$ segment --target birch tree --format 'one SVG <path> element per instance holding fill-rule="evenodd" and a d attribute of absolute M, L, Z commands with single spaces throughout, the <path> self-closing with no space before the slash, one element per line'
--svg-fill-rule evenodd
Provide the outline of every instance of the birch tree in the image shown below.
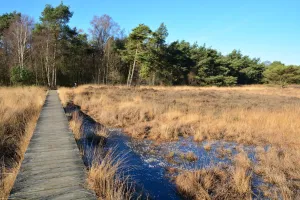
<path fill-rule="evenodd" d="M 22 69 L 23 69 L 25 64 L 24 64 L 26 57 L 25 57 L 27 52 L 29 48 L 28 49 L 29 40 L 31 39 L 31 35 L 34 23 L 33 19 L 30 17 L 26 15 L 22 15 L 22 16 L 17 18 L 11 25 L 7 33 L 5 34 L 9 36 L 11 46 L 14 52 L 14 56 L 15 54 L 17 58 L 17 65 Z"/>
<path fill-rule="evenodd" d="M 97 70 L 97 82 L 100 83 L 101 81 L 101 73 L 102 75 L 102 83 L 107 83 L 108 71 L 108 65 L 107 58 L 105 61 L 105 57 L 109 56 L 110 52 L 110 48 L 107 48 L 110 46 L 109 41 L 117 36 L 120 31 L 120 27 L 119 26 L 111 17 L 107 15 L 105 15 L 98 17 L 99 16 L 94 16 L 93 20 L 91 22 L 92 27 L 90 31 L 92 38 L 92 42 L 97 52 L 98 61 Z"/>

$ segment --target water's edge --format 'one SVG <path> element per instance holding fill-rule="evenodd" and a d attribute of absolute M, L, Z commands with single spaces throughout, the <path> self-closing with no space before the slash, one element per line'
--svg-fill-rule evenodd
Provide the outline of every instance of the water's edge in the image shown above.
<path fill-rule="evenodd" d="M 146 162 L 138 151 L 132 149 L 136 144 L 137 141 L 124 134 L 118 129 L 109 129 L 109 136 L 103 146 L 103 152 L 99 151 L 97 148 L 99 143 L 99 139 L 94 139 L 90 136 L 94 134 L 96 129 L 103 126 L 81 111 L 79 106 L 70 104 L 64 108 L 66 114 L 69 120 L 71 120 L 73 112 L 78 112 L 82 117 L 83 121 L 81 129 L 84 136 L 77 142 L 78 146 L 82 152 L 82 158 L 87 168 L 91 165 L 96 155 L 99 160 L 99 155 L 97 155 L 93 152 L 105 153 L 105 150 L 113 149 L 114 154 L 120 158 L 125 159 L 123 169 L 127 175 L 131 177 L 137 189 L 151 199 L 159 199 L 172 200 L 181 199 L 176 190 L 175 184 L 171 182 L 169 178 L 165 176 L 165 168 L 159 165 L 153 166 Z"/>
<path fill-rule="evenodd" d="M 97 149 L 99 142 L 103 142 L 98 137 L 90 137 L 94 135 L 95 130 L 101 128 L 106 128 L 97 122 L 92 118 L 81 111 L 79 106 L 70 104 L 64 108 L 69 120 L 70 120 L 73 112 L 77 112 L 81 115 L 83 120 L 81 129 L 84 136 L 77 143 L 79 148 L 83 151 L 83 155 L 82 159 L 87 167 L 91 166 L 92 162 L 105 154 L 108 149 L 113 149 L 114 154 L 120 158 L 125 158 L 125 163 L 123 167 L 125 173 L 131 177 L 135 184 L 138 191 L 148 195 L 150 199 L 155 199 L 174 200 L 183 198 L 176 192 L 176 187 L 172 179 L 175 175 L 181 171 L 200 169 L 221 164 L 222 163 L 232 165 L 232 158 L 238 153 L 240 148 L 247 153 L 249 159 L 256 164 L 255 146 L 242 146 L 237 143 L 220 141 L 210 142 L 210 150 L 205 149 L 206 142 L 199 143 L 194 141 L 192 137 L 185 138 L 181 137 L 178 141 L 166 142 L 162 142 L 158 143 L 147 139 L 141 140 L 132 138 L 127 135 L 122 133 L 121 129 L 109 129 L 109 137 L 102 145 L 102 150 Z M 263 199 L 262 193 L 257 187 L 263 183 L 260 177 L 254 174 L 251 184 L 254 199 Z M 187 152 L 191 152 L 198 158 L 192 161 L 188 161 L 183 157 Z M 171 159 L 167 156 L 171 154 L 173 155 Z M 172 170 L 173 176 L 168 173 Z"/>

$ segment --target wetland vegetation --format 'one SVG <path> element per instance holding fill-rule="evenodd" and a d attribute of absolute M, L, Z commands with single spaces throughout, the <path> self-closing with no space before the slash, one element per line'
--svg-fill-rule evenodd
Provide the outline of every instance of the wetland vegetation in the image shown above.
<path fill-rule="evenodd" d="M 27 87 L 23 88 L 19 87 L 15 88 L 0 87 L 0 158 L 0 199 L 6 199 L 8 196 L 19 170 L 19 168 L 33 132 L 41 109 L 43 105 L 46 94 L 45 88 L 31 87 Z"/>
<path fill-rule="evenodd" d="M 300 123 L 300 86 L 300 66 L 276 61 L 270 62 L 244 55 L 240 50 L 234 49 L 225 54 L 205 44 L 201 45 L 183 40 L 169 41 L 167 25 L 162 23 L 154 29 L 146 24 L 136 24 L 127 34 L 113 18 L 107 14 L 97 15 L 91 18 L 88 32 L 78 27 L 71 27 L 69 22 L 76 13 L 72 12 L 72 8 L 62 2 L 55 6 L 46 4 L 37 21 L 24 13 L 9 11 L 0 15 L 0 146 L 0 198 L 7 198 L 17 174 L 45 98 L 45 89 L 36 86 L 47 87 L 51 89 L 59 88 L 59 96 L 88 172 L 86 186 L 94 191 L 100 199 L 200 199 L 300 199 Z"/>
<path fill-rule="evenodd" d="M 74 89 L 64 88 L 59 89 L 62 102 L 72 102 L 81 107 L 82 111 L 108 128 L 120 128 L 123 133 L 129 136 L 134 140 L 129 147 L 141 155 L 146 163 L 155 167 L 165 168 L 165 175 L 169 174 L 170 180 L 176 187 L 178 192 L 185 198 L 199 199 L 264 198 L 273 198 L 294 199 L 299 197 L 299 143 L 299 124 L 295 123 L 300 116 L 299 103 L 299 92 L 297 86 L 291 86 L 287 88 L 264 86 L 252 86 L 225 88 L 211 87 L 151 87 L 147 86 L 131 88 L 123 86 L 111 86 L 85 85 Z M 200 149 L 204 151 L 199 154 Z"/>

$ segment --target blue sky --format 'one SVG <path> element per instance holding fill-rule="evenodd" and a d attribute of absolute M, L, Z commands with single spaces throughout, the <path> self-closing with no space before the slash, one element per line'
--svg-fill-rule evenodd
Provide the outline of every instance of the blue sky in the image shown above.
<path fill-rule="evenodd" d="M 141 0 L 74 0 L 63 0 L 64 4 L 69 5 L 74 14 L 70 22 L 70 26 L 75 26 L 88 32 L 90 26 L 90 22 L 94 15 L 99 15 L 108 14 L 125 29 L 127 33 L 140 23 L 145 23 L 154 31 L 162 21 L 167 25 L 169 32 L 168 42 L 183 39 L 192 43 L 205 44 L 214 48 L 226 54 L 235 49 L 241 50 L 243 54 L 261 58 L 262 61 L 268 60 L 270 61 L 279 60 L 287 64 L 295 64 L 300 65 L 300 0 L 204 0 L 153 0 L 149 1 Z M 13 11 L 15 10 L 34 17 L 37 22 L 45 4 L 57 5 L 62 1 L 58 0 L 1 0 L 0 14 Z"/>

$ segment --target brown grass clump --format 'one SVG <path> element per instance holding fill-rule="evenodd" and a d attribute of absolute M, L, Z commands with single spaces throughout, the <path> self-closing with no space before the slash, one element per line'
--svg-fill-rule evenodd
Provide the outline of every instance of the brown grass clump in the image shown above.
<path fill-rule="evenodd" d="M 283 149 L 272 147 L 266 153 L 262 150 L 257 152 L 257 156 L 259 160 L 259 164 L 255 168 L 255 172 L 263 177 L 264 181 L 268 183 L 272 184 L 272 187 L 264 187 L 262 188 L 264 195 L 272 199 L 276 199 L 279 195 L 284 199 L 300 199 L 300 161 L 300 153 L 299 149 Z"/>
<path fill-rule="evenodd" d="M 193 152 L 189 151 L 191 152 L 187 152 L 186 154 L 182 154 L 182 158 L 190 162 L 194 162 L 194 161 L 198 160 L 197 154 L 196 156 Z"/>
<path fill-rule="evenodd" d="M 216 198 L 217 198 L 220 193 L 219 191 L 222 191 L 221 187 L 226 186 L 225 181 L 226 183 L 227 176 L 224 172 L 224 171 L 217 168 L 211 168 L 213 169 L 205 170 L 200 170 L 189 172 L 187 172 L 183 173 L 176 178 L 176 183 L 178 190 L 182 195 L 188 199 L 211 199 L 211 197 Z M 224 188 L 227 193 L 228 189 Z M 208 192 L 211 191 L 210 193 Z"/>
<path fill-rule="evenodd" d="M 203 147 L 206 151 L 210 151 L 212 147 L 211 148 L 211 143 L 207 142 L 209 143 L 206 143 Z"/>
<path fill-rule="evenodd" d="M 75 139 L 77 140 L 81 139 L 82 135 L 81 127 L 83 122 L 83 120 L 82 115 L 81 117 L 79 111 L 76 111 L 72 113 L 72 118 L 69 122 L 69 125 L 71 129 L 73 132 Z"/>
<path fill-rule="evenodd" d="M 173 159 L 175 156 L 175 152 L 172 151 L 168 153 L 165 157 L 168 159 Z"/>
<path fill-rule="evenodd" d="M 251 162 L 248 157 L 246 153 L 242 151 L 243 152 L 238 153 L 234 159 L 235 165 L 234 164 L 234 169 L 232 173 L 232 177 L 234 185 L 234 187 L 240 195 L 241 194 L 251 194 L 251 176 L 250 172 L 251 166 Z"/>
<path fill-rule="evenodd" d="M 180 194 L 187 199 L 193 199 L 197 200 L 212 199 L 250 199 L 250 193 L 238 193 L 236 188 L 232 183 L 232 179 L 231 174 L 226 171 L 225 169 L 221 169 L 217 167 L 214 168 L 205 169 L 183 173 L 176 178 L 176 182 L 177 188 Z"/>
<path fill-rule="evenodd" d="M 119 171 L 122 165 L 122 161 L 115 159 L 112 153 L 108 152 L 105 157 L 100 163 L 96 162 L 92 165 L 91 169 L 88 172 L 88 178 L 87 180 L 89 188 L 95 191 L 99 199 L 112 200 L 121 200 L 132 199 L 133 195 L 133 190 L 131 185 L 129 182 L 129 178 L 125 176 L 122 176 L 122 172 Z"/>
<path fill-rule="evenodd" d="M 23 88 L 19 87 L 17 88 L 0 88 L 0 163 L 0 199 L 5 199 L 7 198 L 16 178 L 19 168 L 28 145 L 45 98 L 45 91 L 43 88 L 33 87 L 25 87 Z"/>
<path fill-rule="evenodd" d="M 225 146 L 221 146 L 216 149 L 217 156 L 218 158 L 222 158 L 231 157 L 232 153 L 232 152 L 231 150 L 224 147 Z"/>
<path fill-rule="evenodd" d="M 249 174 L 250 165 L 249 164 L 250 162 L 247 157 L 243 154 L 239 154 L 235 159 L 235 165 L 231 168 L 223 166 L 220 166 L 192 171 L 185 172 L 177 176 L 175 182 L 178 190 L 181 195 L 187 199 L 203 200 L 204 199 L 251 199 L 251 177 Z"/>
<path fill-rule="evenodd" d="M 110 136 L 110 132 L 104 127 L 100 126 L 98 126 L 96 130 L 96 133 L 94 133 L 98 136 L 100 136 L 104 138 L 108 138 Z"/>

